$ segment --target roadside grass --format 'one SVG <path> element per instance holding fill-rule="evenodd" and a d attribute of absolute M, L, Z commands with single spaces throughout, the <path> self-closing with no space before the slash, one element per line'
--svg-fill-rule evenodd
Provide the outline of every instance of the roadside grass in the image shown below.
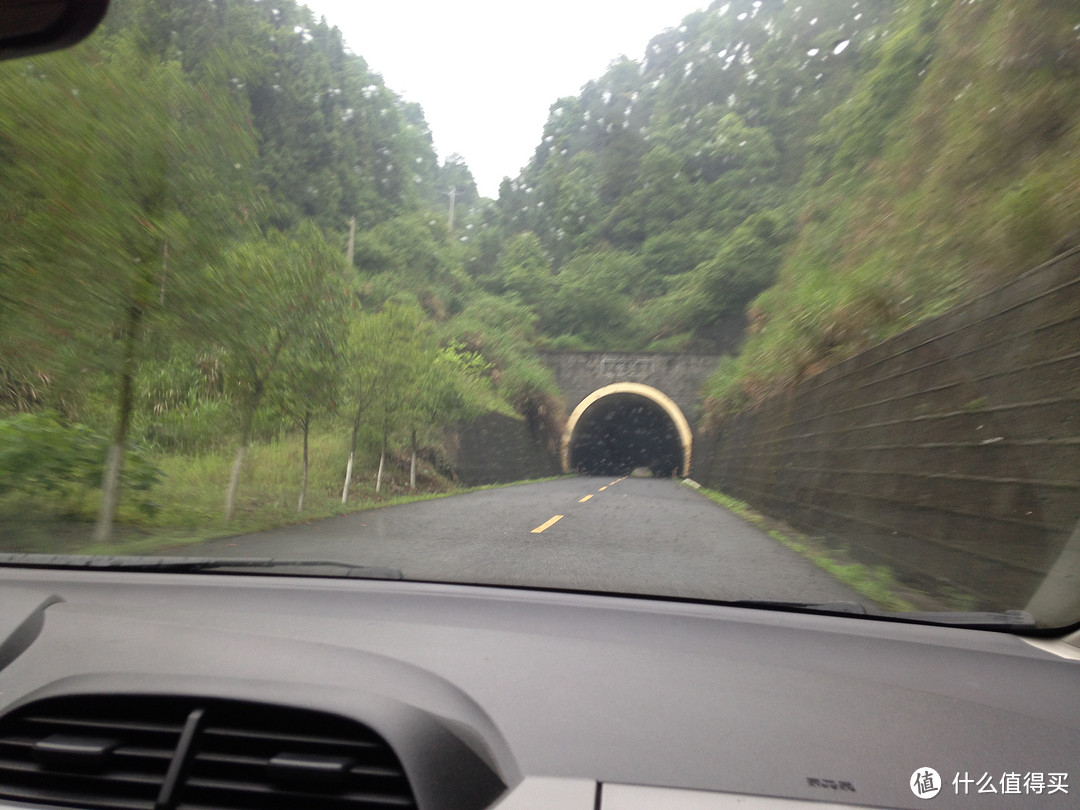
<path fill-rule="evenodd" d="M 916 610 L 916 606 L 899 594 L 907 588 L 897 582 L 886 566 L 869 567 L 860 563 L 844 560 L 842 552 L 826 548 L 813 538 L 796 532 L 786 525 L 779 529 L 777 522 L 757 512 L 745 503 L 715 490 L 702 487 L 696 491 L 763 531 L 781 544 L 804 557 L 883 609 L 892 612 L 903 612 Z"/>
<path fill-rule="evenodd" d="M 389 456 L 381 493 L 374 492 L 378 454 L 358 448 L 348 503 L 340 503 L 348 450 L 346 436 L 329 432 L 313 432 L 309 439 L 309 477 L 304 511 L 297 511 L 301 474 L 302 438 L 289 435 L 274 442 L 253 444 L 246 453 L 233 520 L 226 523 L 223 516 L 225 497 L 234 459 L 233 451 L 225 450 L 194 455 L 169 454 L 154 459 L 164 478 L 148 495 L 124 492 L 112 541 L 95 544 L 92 537 L 100 490 L 48 493 L 11 493 L 0 499 L 0 551 L 34 553 L 114 554 L 148 554 L 187 547 L 196 554 L 198 545 L 208 540 L 296 524 L 382 507 L 438 498 L 506 485 L 463 487 L 439 473 L 427 460 L 418 463 L 417 490 L 409 490 L 408 462 L 404 457 Z"/>

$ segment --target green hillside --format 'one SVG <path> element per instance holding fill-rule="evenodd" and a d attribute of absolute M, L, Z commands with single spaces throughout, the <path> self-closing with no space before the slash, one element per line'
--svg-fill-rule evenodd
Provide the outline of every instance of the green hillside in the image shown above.
<path fill-rule="evenodd" d="M 798 226 L 775 285 L 750 303 L 750 335 L 741 357 L 724 369 L 713 384 L 719 413 L 768 393 L 969 296 L 1007 280 L 1080 242 L 1080 104 L 1080 10 L 1051 2 L 927 3 L 904 5 L 845 103 L 823 119 L 801 184 L 789 207 Z"/>

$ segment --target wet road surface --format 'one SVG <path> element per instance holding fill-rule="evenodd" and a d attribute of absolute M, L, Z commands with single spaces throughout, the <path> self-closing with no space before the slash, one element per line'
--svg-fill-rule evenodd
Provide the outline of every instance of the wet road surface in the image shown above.
<path fill-rule="evenodd" d="M 179 554 L 296 559 L 324 559 L 401 569 L 406 579 L 547 587 L 625 593 L 641 593 L 709 599 L 762 599 L 792 601 L 861 600 L 858 595 L 807 560 L 678 481 L 673 479 L 581 477 L 488 490 L 411 504 L 381 508 L 301 525 L 216 540 L 174 551 Z"/>

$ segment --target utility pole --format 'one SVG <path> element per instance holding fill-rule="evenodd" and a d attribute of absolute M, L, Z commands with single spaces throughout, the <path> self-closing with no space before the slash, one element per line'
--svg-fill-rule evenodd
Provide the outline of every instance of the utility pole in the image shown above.
<path fill-rule="evenodd" d="M 449 197 L 448 228 L 448 230 L 452 235 L 454 227 L 455 208 L 456 196 L 456 187 L 453 185 L 447 193 Z"/>

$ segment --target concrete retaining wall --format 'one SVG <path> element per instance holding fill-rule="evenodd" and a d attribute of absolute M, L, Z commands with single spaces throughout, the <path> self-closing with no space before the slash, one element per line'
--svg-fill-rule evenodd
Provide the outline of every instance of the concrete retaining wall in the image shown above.
<path fill-rule="evenodd" d="M 1080 518 L 1080 252 L 1074 250 L 1000 288 L 880 344 L 727 421 L 718 431 L 698 438 L 693 477 L 807 531 L 845 544 L 856 559 L 888 565 L 903 581 L 941 593 L 953 588 L 974 596 L 983 608 L 1022 608 Z"/>
<path fill-rule="evenodd" d="M 456 451 L 452 466 L 458 478 L 464 484 L 472 486 L 547 477 L 560 474 L 561 468 L 551 438 L 545 435 L 540 426 L 531 428 L 526 421 L 494 413 L 488 413 L 469 423 L 460 425 L 455 436 Z"/>

